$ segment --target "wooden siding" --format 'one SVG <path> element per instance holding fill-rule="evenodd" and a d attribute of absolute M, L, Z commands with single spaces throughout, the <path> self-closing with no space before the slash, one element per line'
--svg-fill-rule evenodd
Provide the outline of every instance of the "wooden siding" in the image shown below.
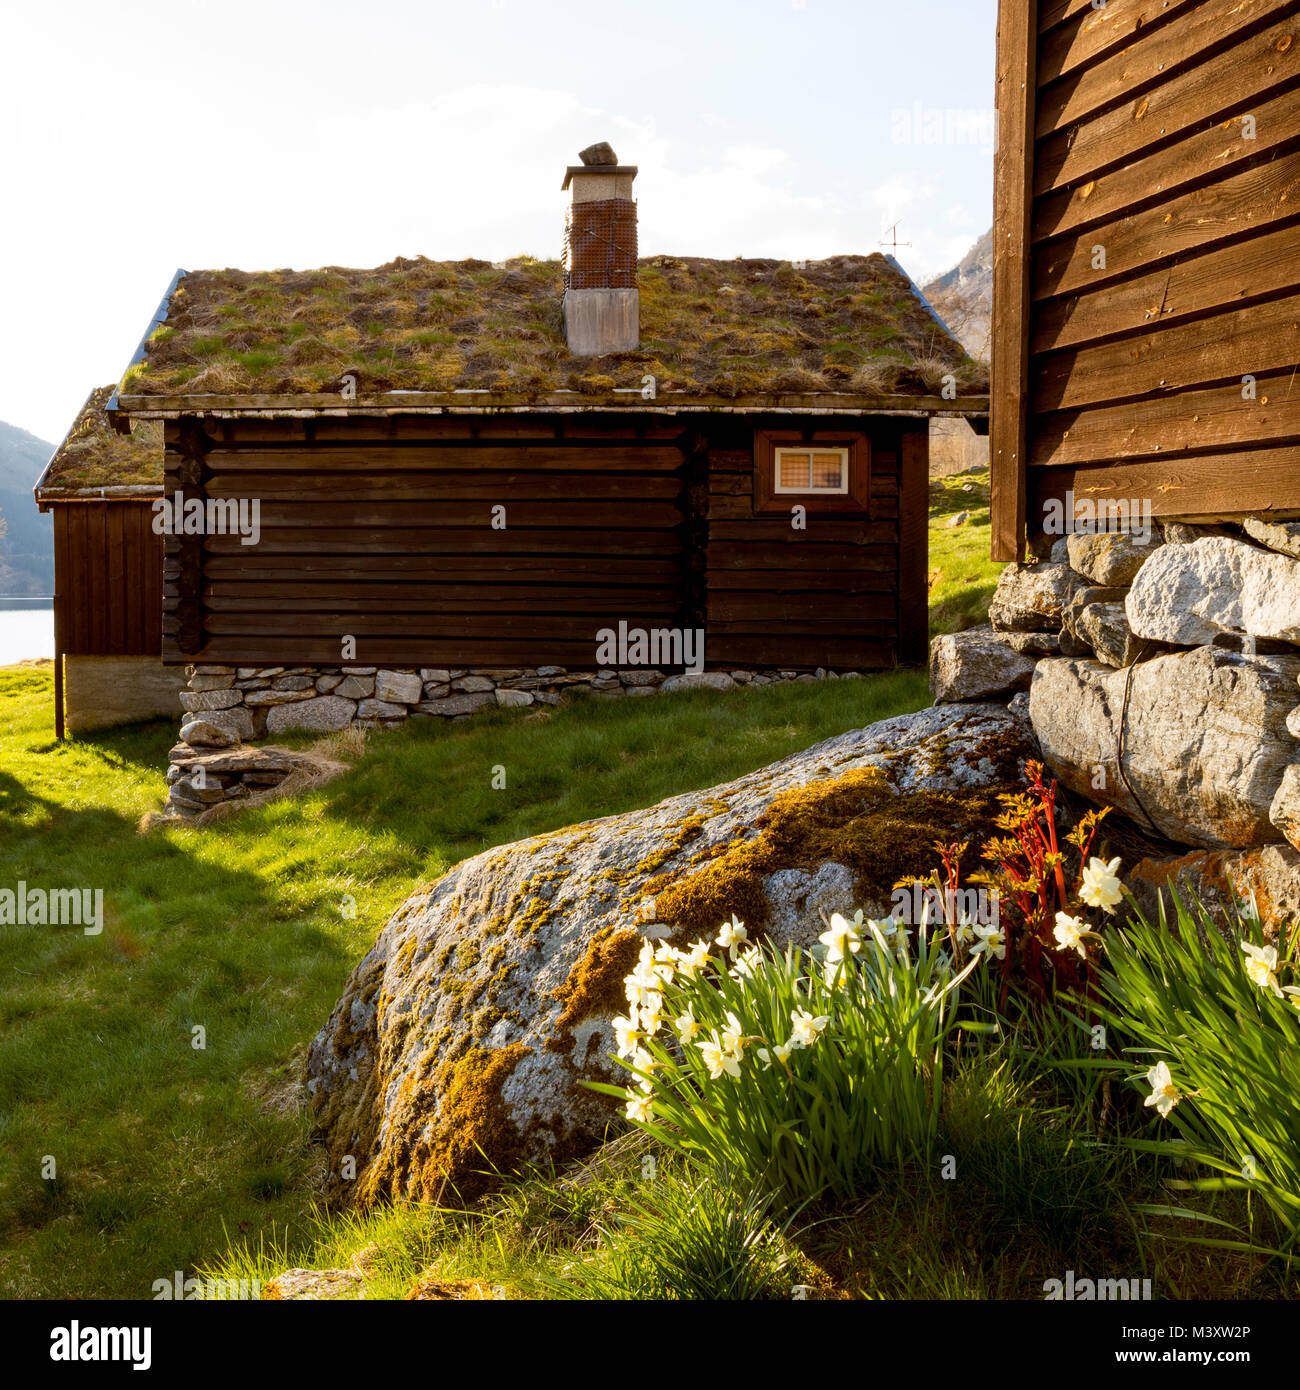
<path fill-rule="evenodd" d="M 56 589 L 55 601 L 56 647 L 64 655 L 159 655 L 161 648 L 163 538 L 152 531 L 154 513 L 148 500 L 123 500 L 53 503 Z"/>
<path fill-rule="evenodd" d="M 992 411 L 994 558 L 1016 559 L 1052 500 L 1145 500 L 1156 517 L 1214 517 L 1263 510 L 1300 513 L 1300 395 L 1293 387 L 1300 346 L 1300 8 L 1296 0 L 1111 0 L 1099 9 L 1086 0 L 1002 0 L 998 40 L 1000 145 L 995 177 L 995 260 Z"/>
<path fill-rule="evenodd" d="M 261 536 L 257 545 L 242 545 L 239 536 L 166 537 L 163 660 L 231 664 L 338 664 L 344 635 L 356 638 L 354 664 L 481 667 L 594 666 L 598 631 L 608 626 L 705 627 L 707 665 L 866 669 L 925 659 L 927 469 L 922 421 L 851 417 L 835 426 L 868 431 L 872 441 L 870 516 L 809 514 L 808 530 L 795 532 L 786 518 L 753 515 L 753 427 L 745 417 L 693 416 L 685 420 L 571 417 L 459 419 L 184 420 L 167 424 L 166 491 L 205 498 L 259 500 Z M 785 416 L 779 426 L 825 428 L 825 420 Z M 506 530 L 491 527 L 492 507 L 506 506 Z M 906 573 L 905 622 L 900 624 L 900 568 Z"/>
<path fill-rule="evenodd" d="M 910 550 L 900 554 L 900 518 L 904 504 L 900 478 L 904 449 L 923 499 L 929 486 L 923 442 L 919 460 L 914 441 L 926 439 L 921 431 L 904 432 L 895 420 L 835 420 L 836 429 L 866 430 L 871 441 L 870 512 L 865 518 L 809 509 L 804 530 L 794 530 L 788 517 L 755 516 L 753 426 L 738 422 L 731 426 L 715 421 L 708 426 L 708 508 L 705 624 L 710 665 L 877 669 L 926 658 L 925 616 L 916 630 L 916 594 L 924 612 L 926 532 L 923 525 L 919 545 L 909 526 Z M 900 569 L 911 578 L 906 630 L 900 623 Z"/>
<path fill-rule="evenodd" d="M 356 638 L 354 663 L 444 666 L 594 665 L 598 630 L 625 618 L 631 625 L 680 626 L 684 592 L 684 460 L 680 425 L 628 423 L 614 430 L 589 421 L 556 427 L 543 419 L 482 421 L 470 436 L 465 422 L 395 418 L 390 422 L 339 420 L 175 424 L 167 428 L 167 492 L 184 487 L 205 498 L 259 500 L 261 540 L 245 547 L 239 536 L 167 537 L 164 657 L 169 662 L 312 664 L 340 663 L 344 636 Z M 496 505 L 505 506 L 505 530 L 491 526 Z"/>

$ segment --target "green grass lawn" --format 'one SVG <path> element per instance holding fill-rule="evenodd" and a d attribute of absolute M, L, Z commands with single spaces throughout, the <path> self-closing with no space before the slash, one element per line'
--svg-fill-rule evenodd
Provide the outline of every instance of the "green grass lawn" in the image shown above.
<path fill-rule="evenodd" d="M 929 559 L 931 634 L 959 631 L 987 621 L 987 609 L 1003 565 L 990 560 L 991 528 L 989 504 L 990 474 L 987 468 L 977 473 L 964 473 L 930 481 Z M 965 511 L 968 518 L 956 527 L 948 524 Z"/>
<path fill-rule="evenodd" d="M 266 804 L 200 831 L 175 826 L 141 835 L 137 823 L 162 802 L 171 720 L 58 743 L 52 737 L 52 667 L 0 668 L 0 886 L 103 888 L 103 935 L 86 937 L 77 927 L 0 926 L 0 1295 L 149 1297 L 151 1282 L 220 1257 L 231 1240 L 302 1227 L 318 1178 L 306 1120 L 288 1102 L 287 1077 L 385 920 L 415 887 L 487 847 L 730 779 L 829 736 L 930 702 L 923 672 L 902 670 L 859 681 L 780 685 L 719 696 L 706 692 L 643 701 L 581 702 L 554 712 L 493 712 L 460 725 L 425 720 L 372 738 L 349 773 L 302 798 Z M 505 791 L 490 787 L 496 764 L 508 771 Z M 339 911 L 345 895 L 357 901 L 354 919 Z M 195 1026 L 205 1031 L 205 1048 L 192 1046 Z"/>
<path fill-rule="evenodd" d="M 152 1282 L 220 1259 L 231 1241 L 288 1233 L 295 1249 L 312 1235 L 305 1219 L 318 1181 L 307 1119 L 294 1108 L 289 1078 L 358 961 L 394 909 L 419 885 L 485 848 L 722 782 L 838 733 L 930 703 L 924 672 L 902 671 L 862 679 L 638 701 L 584 702 L 553 712 L 495 712 L 456 726 L 425 720 L 372 739 L 347 775 L 301 798 L 259 806 L 198 832 L 177 826 L 140 834 L 139 821 L 161 805 L 173 720 L 55 743 L 52 725 L 52 666 L 0 668 L 0 886 L 103 888 L 106 927 L 97 938 L 70 928 L 0 926 L 0 1295 L 148 1297 Z M 999 568 L 990 563 L 986 472 L 932 485 L 931 630 L 954 631 L 981 620 Z M 959 508 L 973 513 L 959 529 L 941 524 Z M 506 789 L 490 786 L 496 765 L 506 767 Z M 340 910 L 346 896 L 356 900 L 355 917 Z"/>

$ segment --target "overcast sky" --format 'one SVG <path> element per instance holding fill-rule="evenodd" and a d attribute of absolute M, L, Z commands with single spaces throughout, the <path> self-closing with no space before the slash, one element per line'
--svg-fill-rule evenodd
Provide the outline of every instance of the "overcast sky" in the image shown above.
<path fill-rule="evenodd" d="M 175 269 L 373 266 L 399 255 L 443 258 L 559 255 L 566 197 L 559 182 L 581 146 L 607 138 L 623 162 L 637 164 L 641 253 L 808 258 L 879 249 L 887 224 L 898 221 L 899 259 L 919 282 L 951 266 L 991 224 L 994 0 L 369 0 L 365 3 L 61 1 L 6 8 L 0 62 L 5 214 L 0 221 L 0 418 L 57 442 L 91 387 L 119 378 Z"/>

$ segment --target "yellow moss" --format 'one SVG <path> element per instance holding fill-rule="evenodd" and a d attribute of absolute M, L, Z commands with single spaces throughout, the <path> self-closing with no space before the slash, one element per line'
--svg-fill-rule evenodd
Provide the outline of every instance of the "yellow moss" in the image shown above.
<path fill-rule="evenodd" d="M 562 1011 L 556 1023 L 557 1041 L 576 1023 L 596 1014 L 609 1015 L 620 1011 L 624 1001 L 624 978 L 634 969 L 643 938 L 636 930 L 611 924 L 594 936 L 582 958 L 574 965 L 564 983 L 551 993 L 562 1006 Z"/>
<path fill-rule="evenodd" d="M 778 794 L 755 823 L 757 836 L 728 844 L 700 870 L 674 882 L 665 877 L 645 885 L 656 896 L 656 916 L 662 922 L 709 933 L 733 913 L 752 926 L 762 926 L 769 912 L 762 879 L 785 868 L 815 869 L 825 862 L 839 862 L 855 872 L 856 888 L 864 899 L 885 897 L 899 877 L 924 876 L 935 868 L 934 841 L 970 840 L 963 867 L 977 863 L 979 846 L 999 809 L 996 787 L 957 793 L 921 791 L 895 796 L 883 771 L 867 767 Z"/>
<path fill-rule="evenodd" d="M 432 1081 L 407 1078 L 400 1087 L 389 1118 L 389 1140 L 382 1156 L 365 1171 L 360 1198 L 364 1203 L 383 1197 L 405 1196 L 419 1201 L 437 1201 L 453 1195 L 467 1201 L 490 1187 L 492 1177 L 483 1171 L 490 1164 L 507 1173 L 524 1157 L 524 1138 L 510 1117 L 500 1092 L 521 1059 L 532 1051 L 521 1042 L 499 1049 L 472 1048 L 455 1060 L 444 1063 Z"/>

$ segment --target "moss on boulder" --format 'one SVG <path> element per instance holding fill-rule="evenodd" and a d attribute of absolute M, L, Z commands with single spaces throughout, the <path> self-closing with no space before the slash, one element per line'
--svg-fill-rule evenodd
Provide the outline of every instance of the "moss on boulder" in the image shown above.
<path fill-rule="evenodd" d="M 996 794 L 1022 775 L 1025 760 L 1039 755 L 1027 720 L 999 705 L 939 706 L 844 734 L 731 783 L 486 852 L 414 894 L 389 921 L 309 1050 L 309 1089 L 329 1158 L 329 1197 L 336 1201 L 471 1196 L 485 1186 L 485 1170 L 577 1156 L 599 1144 L 618 1113 L 613 1103 L 580 1083 L 618 1080 L 611 1019 L 623 1009 L 622 984 L 645 937 L 682 941 L 715 929 L 731 912 L 782 941 L 813 942 L 822 929 L 821 911 L 886 910 L 895 879 L 931 871 L 935 839 L 978 839 L 992 827 Z"/>

